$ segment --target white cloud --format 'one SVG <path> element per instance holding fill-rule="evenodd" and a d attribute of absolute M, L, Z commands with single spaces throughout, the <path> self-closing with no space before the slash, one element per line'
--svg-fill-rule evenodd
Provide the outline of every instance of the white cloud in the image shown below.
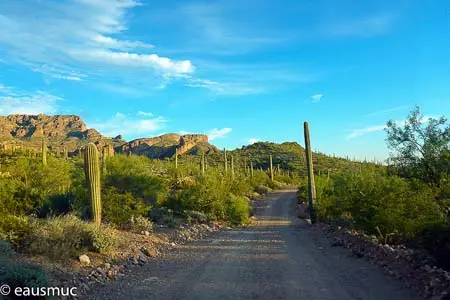
<path fill-rule="evenodd" d="M 370 133 L 382 131 L 386 128 L 386 125 L 374 125 L 376 126 L 371 126 L 359 129 L 355 129 L 350 132 L 351 133 L 347 135 L 347 139 L 352 139 L 366 135 Z M 399 126 L 403 126 L 407 124 L 407 120 L 398 120 L 393 122 Z M 438 118 L 435 116 L 430 116 L 424 116 L 422 119 L 423 122 L 426 123 L 428 122 L 430 118 Z"/>
<path fill-rule="evenodd" d="M 260 139 L 254 138 L 250 138 L 248 141 L 249 145 L 257 143 L 259 140 Z"/>
<path fill-rule="evenodd" d="M 63 98 L 52 94 L 48 92 L 40 90 L 33 91 L 23 90 L 0 83 L 0 114 L 22 113 L 26 114 L 53 113 L 58 110 L 57 102 L 62 101 Z"/>
<path fill-rule="evenodd" d="M 213 128 L 215 129 L 211 129 L 207 134 L 210 141 L 220 138 L 223 138 L 227 136 L 232 130 L 232 128 L 225 128 L 221 129 Z"/>
<path fill-rule="evenodd" d="M 141 116 L 152 117 L 153 115 L 154 114 L 150 112 L 138 111 L 137 115 Z"/>
<path fill-rule="evenodd" d="M 161 116 L 152 118 L 147 117 L 142 119 L 138 119 L 134 118 L 122 113 L 118 112 L 111 118 L 103 122 L 98 122 L 90 123 L 88 127 L 94 128 L 98 130 L 103 134 L 107 136 L 111 136 L 122 135 L 130 137 L 145 137 L 150 134 L 153 134 L 158 131 L 164 128 L 166 123 L 167 123 L 167 119 Z"/>
<path fill-rule="evenodd" d="M 221 83 L 216 81 L 205 79 L 199 79 L 191 78 L 186 85 L 187 86 L 195 88 L 205 88 L 218 95 L 239 96 L 246 95 L 259 94 L 265 91 L 263 88 L 249 85 L 241 83 Z"/>
<path fill-rule="evenodd" d="M 123 84 L 133 84 L 137 82 L 148 88 L 157 85 L 168 77 L 178 77 L 195 72 L 195 68 L 190 60 L 180 60 L 161 56 L 156 53 L 153 45 L 144 39 L 136 40 L 131 40 L 124 38 L 127 31 L 127 21 L 130 10 L 139 6 L 138 2 L 131 0 L 103 0 L 33 1 L 25 4 L 21 1 L 9 0 L 1 0 L 0 5 L 0 50 L 9 63 L 18 63 L 28 67 L 36 72 L 42 73 L 48 78 L 75 81 L 81 81 L 86 75 L 90 78 L 89 82 L 106 82 L 114 80 Z M 41 18 L 34 18 L 37 14 Z"/>
<path fill-rule="evenodd" d="M 387 114 L 393 112 L 399 111 L 408 108 L 408 106 L 400 106 L 392 108 L 377 111 L 364 115 L 364 117 L 369 117 L 381 115 Z"/>
<path fill-rule="evenodd" d="M 57 110 L 57 102 L 61 101 L 62 98 L 43 91 L 30 92 L 17 90 L 11 87 L 0 84 L 0 115 L 15 114 L 54 114 Z"/>
<path fill-rule="evenodd" d="M 379 131 L 383 131 L 386 127 L 385 125 L 376 125 L 378 126 L 373 126 L 360 129 L 354 129 L 348 136 L 347 134 L 347 139 L 353 139 L 370 133 Z"/>
<path fill-rule="evenodd" d="M 192 133 L 192 132 L 182 130 L 178 133 L 181 135 L 193 134 Z"/>
<path fill-rule="evenodd" d="M 316 103 L 321 101 L 322 97 L 323 99 L 323 94 L 315 94 L 311 96 L 311 98 L 312 102 Z"/>

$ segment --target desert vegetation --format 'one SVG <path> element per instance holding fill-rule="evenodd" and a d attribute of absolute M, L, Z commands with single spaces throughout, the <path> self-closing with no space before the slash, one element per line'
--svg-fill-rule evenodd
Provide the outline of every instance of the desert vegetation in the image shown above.
<path fill-rule="evenodd" d="M 417 107 L 408 117 L 404 123 L 389 121 L 386 128 L 387 137 L 386 141 L 392 152 L 386 167 L 362 162 L 359 169 L 334 172 L 330 175 L 315 176 L 315 187 L 317 195 L 315 207 L 319 220 L 333 222 L 363 231 L 367 234 L 376 236 L 381 242 L 397 245 L 405 245 L 425 250 L 433 255 L 439 265 L 449 268 L 450 242 L 450 223 L 449 219 L 450 197 L 450 126 L 445 118 L 425 120 Z M 307 203 L 307 185 L 301 185 L 298 192 L 300 201 Z"/>

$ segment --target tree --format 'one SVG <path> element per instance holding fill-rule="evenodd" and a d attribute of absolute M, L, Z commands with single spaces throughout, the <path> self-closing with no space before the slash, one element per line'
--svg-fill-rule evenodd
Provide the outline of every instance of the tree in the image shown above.
<path fill-rule="evenodd" d="M 447 177 L 450 172 L 450 125 L 445 117 L 435 118 L 426 118 L 421 114 L 419 106 L 411 111 L 406 121 L 401 122 L 390 120 L 387 124 L 386 130 L 388 147 L 393 151 L 390 156 L 390 161 L 401 176 L 412 178 L 418 178 L 435 186 L 440 187 L 442 180 Z"/>

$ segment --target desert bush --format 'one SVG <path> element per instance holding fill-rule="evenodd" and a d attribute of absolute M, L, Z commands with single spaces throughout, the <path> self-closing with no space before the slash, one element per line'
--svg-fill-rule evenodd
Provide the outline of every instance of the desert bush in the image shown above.
<path fill-rule="evenodd" d="M 382 172 L 371 170 L 362 170 L 362 172 L 352 173 L 347 172 L 335 175 L 329 180 L 317 178 L 316 183 L 317 202 L 316 208 L 320 219 L 341 219 L 350 218 L 354 226 L 370 233 L 388 235 L 399 241 L 403 241 L 413 238 L 429 221 L 439 217 L 438 208 L 435 201 L 436 191 L 420 181 L 408 180 L 395 176 L 388 176 Z"/>
<path fill-rule="evenodd" d="M 143 199 L 134 197 L 133 194 L 126 192 L 127 193 L 122 193 L 114 187 L 107 187 L 103 192 L 102 204 L 103 206 L 103 219 L 108 222 L 114 225 L 119 226 L 126 226 L 129 220 L 133 217 L 147 216 L 151 208 L 151 206 L 145 203 Z"/>
<path fill-rule="evenodd" d="M 150 232 L 153 231 L 153 225 L 152 221 L 148 218 L 147 217 L 139 216 L 136 217 L 132 216 L 129 221 L 128 225 L 128 229 L 133 232 L 138 233 L 144 232 L 146 231 Z"/>
<path fill-rule="evenodd" d="M 412 243 L 426 250 L 436 259 L 438 264 L 447 269 L 450 269 L 450 262 L 448 258 L 450 257 L 450 221 L 440 219 L 442 220 L 437 220 L 426 225 L 422 231 L 418 235 L 416 240 Z"/>
<path fill-rule="evenodd" d="M 272 189 L 266 186 L 260 185 L 255 188 L 255 191 L 259 194 L 263 195 L 268 193 L 272 191 Z"/>
<path fill-rule="evenodd" d="M 226 200 L 226 207 L 227 221 L 234 225 L 240 225 L 245 223 L 248 219 L 250 212 L 250 207 L 248 199 L 245 197 L 240 196 L 236 196 L 232 194 L 229 194 Z"/>
<path fill-rule="evenodd" d="M 5 240 L 0 240 L 0 259 L 3 258 L 11 256 L 16 251 L 14 251 L 10 242 Z"/>
<path fill-rule="evenodd" d="M 116 244 L 116 237 L 111 229 L 104 227 L 97 228 L 94 224 L 84 222 L 72 215 L 56 217 L 46 220 L 33 220 L 31 232 L 27 240 L 27 247 L 23 250 L 32 254 L 44 255 L 57 260 L 72 258 L 77 256 L 88 250 L 100 253 L 104 253 L 113 249 Z"/>
<path fill-rule="evenodd" d="M 44 270 L 40 267 L 16 262 L 11 260 L 7 258 L 0 258 L 0 281 L 2 284 L 6 284 L 10 286 L 13 291 L 17 287 L 21 287 L 36 288 L 48 286 L 47 276 Z M 7 297 L 4 298 L 8 299 Z"/>
<path fill-rule="evenodd" d="M 197 211 L 188 210 L 183 212 L 183 215 L 188 223 L 192 224 L 193 223 L 204 223 L 208 222 L 208 216 L 204 213 Z"/>
<path fill-rule="evenodd" d="M 22 217 L 6 214 L 0 218 L 0 239 L 6 240 L 11 242 L 14 246 L 19 246 L 23 241 L 30 233 L 31 229 L 27 217 Z"/>

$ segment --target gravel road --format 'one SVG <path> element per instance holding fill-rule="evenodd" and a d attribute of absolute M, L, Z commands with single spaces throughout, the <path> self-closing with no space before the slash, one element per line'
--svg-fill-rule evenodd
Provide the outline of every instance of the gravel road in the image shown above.
<path fill-rule="evenodd" d="M 136 267 L 130 275 L 120 280 L 95 289 L 88 299 L 194 299 L 198 300 L 227 299 L 262 299 L 273 300 L 277 299 L 334 300 L 356 299 L 373 300 L 415 300 L 419 298 L 399 282 L 383 274 L 380 269 L 364 260 L 351 257 L 346 249 L 331 247 L 329 240 L 311 232 L 308 225 L 295 219 L 295 190 L 284 190 L 269 195 L 266 200 L 267 205 L 259 208 L 253 225 L 219 232 L 204 240 L 181 245 L 142 267 Z"/>

